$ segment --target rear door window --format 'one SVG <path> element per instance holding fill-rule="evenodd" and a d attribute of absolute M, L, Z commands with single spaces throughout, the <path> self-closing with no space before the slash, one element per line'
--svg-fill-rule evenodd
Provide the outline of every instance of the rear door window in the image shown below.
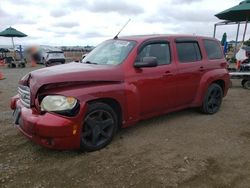
<path fill-rule="evenodd" d="M 212 60 L 216 59 L 220 59 L 224 57 L 223 56 L 220 45 L 219 46 L 218 42 L 211 40 L 209 40 L 205 39 L 204 41 L 204 45 L 206 53 L 208 57 L 208 59 Z"/>
<path fill-rule="evenodd" d="M 177 50 L 178 58 L 180 62 L 180 63 L 184 63 L 200 61 L 202 58 L 200 50 L 198 43 L 199 42 L 177 42 L 176 45 Z"/>

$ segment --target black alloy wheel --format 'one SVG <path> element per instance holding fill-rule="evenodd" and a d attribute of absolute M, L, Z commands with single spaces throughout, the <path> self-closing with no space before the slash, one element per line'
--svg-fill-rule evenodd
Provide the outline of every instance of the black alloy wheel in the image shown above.
<path fill-rule="evenodd" d="M 212 114 L 217 113 L 221 105 L 223 96 L 223 91 L 221 87 L 217 84 L 213 83 L 215 84 L 211 84 L 208 89 L 202 105 L 201 110 L 204 113 L 208 114 Z"/>
<path fill-rule="evenodd" d="M 113 109 L 108 105 L 104 103 L 99 102 L 97 103 L 90 104 L 89 109 L 85 118 L 82 132 L 81 141 L 81 149 L 87 151 L 93 151 L 98 150 L 104 147 L 110 143 L 117 129 L 117 116 Z"/>

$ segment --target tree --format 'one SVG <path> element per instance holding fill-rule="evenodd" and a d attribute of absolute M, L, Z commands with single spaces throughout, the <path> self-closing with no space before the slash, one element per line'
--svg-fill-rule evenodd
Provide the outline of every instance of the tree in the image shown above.
<path fill-rule="evenodd" d="M 250 39 L 249 39 L 243 43 L 245 44 L 243 45 L 250 46 Z"/>
<path fill-rule="evenodd" d="M 227 40 L 227 35 L 228 34 L 224 33 L 221 41 L 221 45 L 224 46 Z"/>

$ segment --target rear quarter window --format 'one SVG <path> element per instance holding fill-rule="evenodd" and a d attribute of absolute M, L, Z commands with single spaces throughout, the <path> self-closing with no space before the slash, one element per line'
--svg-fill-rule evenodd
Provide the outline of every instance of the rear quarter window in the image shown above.
<path fill-rule="evenodd" d="M 224 57 L 221 50 L 221 47 L 218 42 L 217 42 L 213 40 L 209 40 L 205 39 L 204 41 L 204 45 L 206 53 L 208 57 L 208 59 L 213 60 L 218 59 L 222 59 Z"/>

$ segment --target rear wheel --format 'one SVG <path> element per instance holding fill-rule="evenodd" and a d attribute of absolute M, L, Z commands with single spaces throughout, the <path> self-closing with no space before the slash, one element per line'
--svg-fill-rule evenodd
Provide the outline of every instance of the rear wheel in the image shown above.
<path fill-rule="evenodd" d="M 243 87 L 246 89 L 249 89 L 250 91 L 250 80 L 245 80 L 244 85 L 243 83 Z"/>
<path fill-rule="evenodd" d="M 112 108 L 108 105 L 104 103 L 98 102 L 90 104 L 87 114 L 84 120 L 84 123 L 81 136 L 81 149 L 87 151 L 93 151 L 98 150 L 104 147 L 110 143 L 117 129 L 118 123 L 118 119 L 116 114 Z"/>
<path fill-rule="evenodd" d="M 221 105 L 223 96 L 223 91 L 221 87 L 217 84 L 213 83 L 208 88 L 207 92 L 203 101 L 203 103 L 201 109 L 202 112 L 208 114 L 212 114 L 216 113 L 219 109 Z"/>

